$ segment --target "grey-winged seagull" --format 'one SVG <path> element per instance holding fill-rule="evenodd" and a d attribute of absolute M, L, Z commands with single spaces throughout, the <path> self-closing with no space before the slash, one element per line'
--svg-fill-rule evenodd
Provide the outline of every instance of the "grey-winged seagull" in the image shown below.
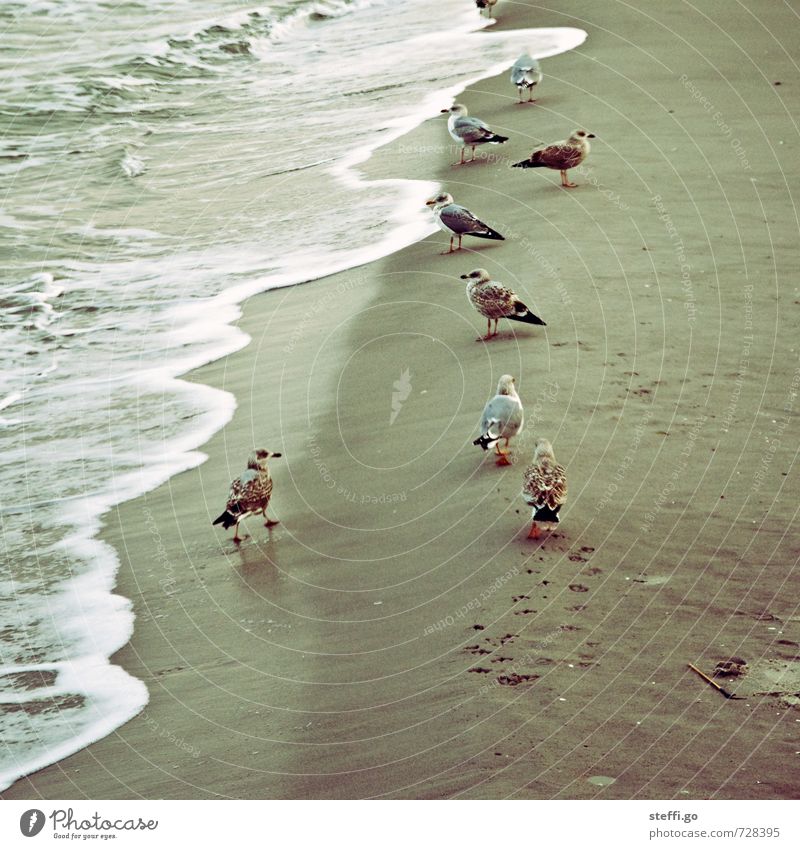
<path fill-rule="evenodd" d="M 501 144 L 507 141 L 508 137 L 497 134 L 480 119 L 468 116 L 467 107 L 462 104 L 454 104 L 451 108 L 442 110 L 442 113 L 449 113 L 448 124 L 448 130 L 452 138 L 462 146 L 460 161 L 456 165 L 465 164 L 464 156 L 467 145 L 472 148 L 472 156 L 469 162 L 475 161 L 475 147 L 484 144 Z"/>
<path fill-rule="evenodd" d="M 503 236 L 492 228 L 482 222 L 463 206 L 455 203 L 453 197 L 448 193 L 443 192 L 427 201 L 425 205 L 430 206 L 440 228 L 450 235 L 450 247 L 446 253 L 451 253 L 462 248 L 462 239 L 464 235 L 468 235 L 491 240 L 504 240 Z M 454 239 L 458 238 L 458 247 L 454 248 Z"/>

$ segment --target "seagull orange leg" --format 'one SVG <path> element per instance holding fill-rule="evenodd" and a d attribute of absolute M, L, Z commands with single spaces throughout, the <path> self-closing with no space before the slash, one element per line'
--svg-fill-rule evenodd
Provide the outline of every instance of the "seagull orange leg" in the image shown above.
<path fill-rule="evenodd" d="M 266 507 L 262 510 L 262 514 L 265 519 L 265 527 L 271 527 L 275 525 L 279 524 L 279 521 L 270 519 L 266 512 L 267 508 Z"/>
<path fill-rule="evenodd" d="M 509 451 L 508 450 L 509 442 L 508 438 L 505 438 L 505 446 L 506 450 L 499 449 L 499 443 L 495 446 L 496 454 L 498 454 L 498 458 L 495 464 L 503 466 L 511 465 L 511 462 L 508 458 Z"/>
<path fill-rule="evenodd" d="M 540 533 L 538 527 L 535 521 L 533 521 L 527 539 L 539 539 Z"/>
<path fill-rule="evenodd" d="M 561 170 L 562 186 L 568 188 L 577 187 L 577 183 L 570 183 L 567 177 L 567 173 L 565 170 Z"/>

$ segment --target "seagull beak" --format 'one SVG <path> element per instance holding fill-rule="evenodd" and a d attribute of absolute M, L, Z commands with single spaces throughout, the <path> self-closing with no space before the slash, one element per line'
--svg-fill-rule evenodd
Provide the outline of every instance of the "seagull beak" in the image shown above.
<path fill-rule="evenodd" d="M 596 138 L 595 134 L 591 133 L 589 133 L 587 137 L 590 138 Z"/>
<path fill-rule="evenodd" d="M 450 109 L 442 109 L 441 112 L 441 114 L 445 114 L 450 112 Z"/>
<path fill-rule="evenodd" d="M 429 207 L 435 205 L 435 201 L 433 200 L 428 200 L 425 205 Z"/>
<path fill-rule="evenodd" d="M 469 275 L 465 274 L 464 274 L 460 276 L 460 279 L 464 280 L 469 279 Z"/>
<path fill-rule="evenodd" d="M 278 452 L 274 453 L 272 453 L 271 452 L 270 457 L 274 458 L 278 458 L 282 457 L 282 454 Z"/>

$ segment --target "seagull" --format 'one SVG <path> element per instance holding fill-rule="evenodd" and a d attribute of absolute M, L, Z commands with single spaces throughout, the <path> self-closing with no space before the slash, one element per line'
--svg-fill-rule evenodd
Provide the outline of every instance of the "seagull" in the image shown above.
<path fill-rule="evenodd" d="M 509 441 L 522 430 L 524 422 L 524 413 L 522 404 L 516 390 L 514 376 L 504 374 L 499 381 L 496 395 L 487 402 L 483 412 L 480 426 L 482 433 L 472 444 L 480 446 L 485 451 L 493 447 L 498 456 L 497 465 L 510 465 L 509 452 L 499 448 L 499 442 L 505 439 L 505 448 L 508 449 Z"/>
<path fill-rule="evenodd" d="M 564 468 L 556 463 L 551 443 L 545 439 L 538 439 L 532 464 L 526 469 L 523 478 L 522 496 L 526 503 L 532 507 L 532 523 L 528 538 L 538 539 L 539 535 L 538 521 L 550 526 L 559 523 L 558 514 L 567 497 L 567 482 Z"/>
<path fill-rule="evenodd" d="M 280 453 L 271 452 L 265 449 L 255 449 L 249 458 L 246 471 L 238 478 L 232 482 L 225 511 L 213 521 L 213 525 L 221 524 L 226 529 L 234 525 L 234 543 L 238 544 L 241 540 L 238 536 L 238 525 L 246 517 L 260 512 L 266 520 L 265 526 L 270 527 L 278 523 L 276 520 L 270 520 L 266 513 L 272 492 L 273 484 L 267 464 L 267 459 L 281 457 Z"/>
<path fill-rule="evenodd" d="M 479 12 L 484 9 L 488 8 L 489 12 L 489 17 L 492 18 L 492 11 L 494 6 L 497 2 L 497 0 L 475 0 Z"/>
<path fill-rule="evenodd" d="M 465 164 L 464 156 L 467 145 L 472 148 L 472 157 L 470 162 L 475 160 L 475 149 L 477 145 L 489 143 L 496 144 L 504 143 L 509 138 L 495 133 L 481 120 L 473 117 L 469 117 L 467 108 L 461 104 L 454 104 L 450 109 L 441 110 L 443 114 L 449 112 L 448 125 L 448 130 L 452 138 L 462 146 L 460 161 L 454 165 Z"/>
<path fill-rule="evenodd" d="M 467 280 L 466 292 L 468 300 L 477 311 L 487 319 L 487 335 L 476 341 L 485 341 L 496 335 L 499 318 L 506 318 L 531 324 L 545 326 L 545 322 L 531 312 L 515 293 L 498 282 L 492 281 L 488 272 L 484 269 L 476 269 L 468 274 L 461 275 L 461 280 Z M 495 320 L 495 330 L 491 331 L 491 320 Z"/>
<path fill-rule="evenodd" d="M 522 54 L 516 61 L 511 70 L 511 81 L 518 89 L 519 99 L 519 103 L 523 102 L 522 96 L 523 88 L 527 88 L 529 97 L 527 102 L 533 102 L 533 89 L 542 81 L 542 74 L 539 62 L 527 54 Z"/>
<path fill-rule="evenodd" d="M 440 229 L 450 234 L 450 246 L 448 251 L 443 253 L 451 253 L 462 248 L 462 240 L 464 234 L 492 240 L 504 240 L 503 236 L 478 219 L 464 207 L 455 203 L 453 197 L 447 193 L 441 193 L 426 202 L 427 206 L 431 207 Z M 454 249 L 454 239 L 458 237 L 458 247 Z"/>
<path fill-rule="evenodd" d="M 528 168 L 547 167 L 561 172 L 561 183 L 563 187 L 573 188 L 578 184 L 568 182 L 566 171 L 581 164 L 590 152 L 590 146 L 588 139 L 595 138 L 594 134 L 581 129 L 576 129 L 567 140 L 557 142 L 540 149 L 534 150 L 529 159 L 516 163 L 512 167 Z"/>

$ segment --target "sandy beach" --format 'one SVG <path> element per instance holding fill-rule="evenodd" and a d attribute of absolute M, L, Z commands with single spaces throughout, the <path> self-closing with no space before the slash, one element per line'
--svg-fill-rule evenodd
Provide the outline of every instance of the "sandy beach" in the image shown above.
<path fill-rule="evenodd" d="M 520 105 L 506 73 L 470 88 L 458 99 L 510 141 L 478 152 L 479 161 L 461 168 L 441 115 L 380 150 L 363 168 L 367 178 L 433 180 L 506 238 L 505 242 L 464 240 L 465 250 L 448 256 L 443 232 L 369 266 L 251 298 L 238 325 L 253 339 L 246 348 L 185 378 L 232 392 L 239 403 L 234 420 L 201 449 L 209 460 L 107 516 L 103 536 L 121 555 L 117 592 L 133 600 L 137 618 L 133 640 L 113 659 L 150 689 L 147 709 L 111 736 L 7 789 L 2 799 L 315 798 L 796 799 L 800 644 L 797 445 L 800 375 L 796 265 L 798 220 L 790 187 L 800 173 L 796 127 L 800 75 L 790 58 L 798 20 L 785 4 L 637 4 L 558 2 L 558 13 L 527 2 L 499 1 L 497 27 L 573 26 L 589 32 L 583 47 L 545 61 L 536 104 Z M 253 445 L 284 453 L 271 462 L 277 528 L 247 519 L 241 547 L 212 524 Z M 540 435 L 550 439 L 570 481 L 559 531 L 536 542 L 526 539 L 531 513 L 519 497 L 522 475 Z M 515 376 L 528 419 L 509 467 L 501 468 L 472 444 L 481 410 L 504 372 Z M 481 344 L 486 322 L 468 305 L 460 276 L 479 266 L 513 288 L 547 327 L 501 322 L 499 337 Z M 555 171 L 511 169 L 538 144 L 563 139 L 577 126 L 596 134 L 589 159 L 570 175 L 579 188 L 564 190 Z M 747 673 L 718 681 L 742 699 L 728 700 L 686 668 L 691 662 L 708 673 L 732 657 L 747 661 Z"/>

